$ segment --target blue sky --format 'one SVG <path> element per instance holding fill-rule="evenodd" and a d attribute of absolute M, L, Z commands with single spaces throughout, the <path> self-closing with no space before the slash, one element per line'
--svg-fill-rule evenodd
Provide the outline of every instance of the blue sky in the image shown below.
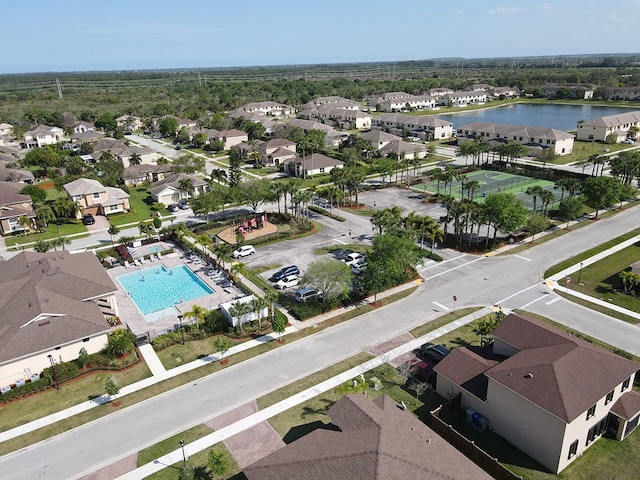
<path fill-rule="evenodd" d="M 112 0 L 108 1 L 30 0 L 27 4 L 16 1 L 4 2 L 1 9 L 3 19 L 0 37 L 4 49 L 0 73 L 173 68 L 203 68 L 237 66 L 416 60 L 446 57 L 484 58 L 495 57 L 637 52 L 640 44 L 640 0 L 621 0 L 613 4 L 608 0 L 495 1 L 491 0 L 460 0 L 453 2 L 426 0 L 383 1 L 379 0 L 270 0 L 184 0 Z"/>

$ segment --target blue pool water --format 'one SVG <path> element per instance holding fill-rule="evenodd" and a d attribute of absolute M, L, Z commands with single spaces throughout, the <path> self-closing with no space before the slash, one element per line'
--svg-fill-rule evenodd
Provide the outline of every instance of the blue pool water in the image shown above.
<path fill-rule="evenodd" d="M 148 321 L 149 315 L 166 309 L 180 303 L 214 293 L 214 291 L 203 282 L 186 266 L 181 266 L 168 269 L 163 266 L 156 266 L 117 276 L 118 280 Z"/>

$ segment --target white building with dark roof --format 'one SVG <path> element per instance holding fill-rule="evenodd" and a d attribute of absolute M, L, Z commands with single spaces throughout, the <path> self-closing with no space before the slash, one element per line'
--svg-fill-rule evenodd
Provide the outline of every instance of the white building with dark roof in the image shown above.
<path fill-rule="evenodd" d="M 627 138 L 637 138 L 640 130 L 640 111 L 631 111 L 627 113 L 606 116 L 580 123 L 577 126 L 577 132 L 576 139 L 582 141 L 599 141 L 606 142 L 611 135 L 617 143 Z"/>
<path fill-rule="evenodd" d="M 431 115 L 419 115 L 421 116 L 393 113 L 386 113 L 372 117 L 372 126 L 375 128 L 384 129 L 394 134 L 399 133 L 401 136 L 403 131 L 407 130 L 414 136 L 427 140 L 445 139 L 453 137 L 453 123 Z"/>
<path fill-rule="evenodd" d="M 574 136 L 566 132 L 551 128 L 484 122 L 475 122 L 461 126 L 457 130 L 458 145 L 479 138 L 488 143 L 495 142 L 505 143 L 510 142 L 516 142 L 528 147 L 534 155 L 542 149 L 552 149 L 556 155 L 569 155 L 573 150 Z"/>

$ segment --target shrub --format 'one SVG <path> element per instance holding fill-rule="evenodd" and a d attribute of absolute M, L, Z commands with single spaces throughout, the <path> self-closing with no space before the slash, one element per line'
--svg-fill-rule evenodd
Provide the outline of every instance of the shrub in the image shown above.
<path fill-rule="evenodd" d="M 158 211 L 163 210 L 165 207 L 163 203 L 159 202 L 153 202 L 153 203 L 150 207 L 151 210 Z"/>
<path fill-rule="evenodd" d="M 13 389 L 0 395 L 0 402 L 5 403 L 18 398 L 23 397 L 30 394 L 35 393 L 49 389 L 51 386 L 51 382 L 50 378 L 43 377 L 39 379 L 31 382 L 26 383 L 19 387 Z"/>
<path fill-rule="evenodd" d="M 155 216 L 152 221 L 154 228 L 159 229 L 161 228 L 162 224 L 162 220 L 159 216 Z"/>

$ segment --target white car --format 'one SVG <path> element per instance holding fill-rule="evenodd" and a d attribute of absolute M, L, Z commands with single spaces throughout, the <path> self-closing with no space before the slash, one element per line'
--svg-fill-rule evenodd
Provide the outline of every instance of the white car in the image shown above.
<path fill-rule="evenodd" d="M 297 275 L 292 275 L 284 278 L 275 283 L 274 286 L 277 289 L 284 289 L 299 285 L 300 279 Z"/>
<path fill-rule="evenodd" d="M 353 253 L 348 254 L 342 261 L 348 265 L 350 266 L 359 264 L 364 262 L 365 260 L 365 256 L 361 253 L 357 252 L 353 252 Z"/>
<path fill-rule="evenodd" d="M 231 255 L 232 258 L 239 258 L 255 254 L 256 253 L 255 248 L 251 245 L 245 245 L 235 250 Z"/>

